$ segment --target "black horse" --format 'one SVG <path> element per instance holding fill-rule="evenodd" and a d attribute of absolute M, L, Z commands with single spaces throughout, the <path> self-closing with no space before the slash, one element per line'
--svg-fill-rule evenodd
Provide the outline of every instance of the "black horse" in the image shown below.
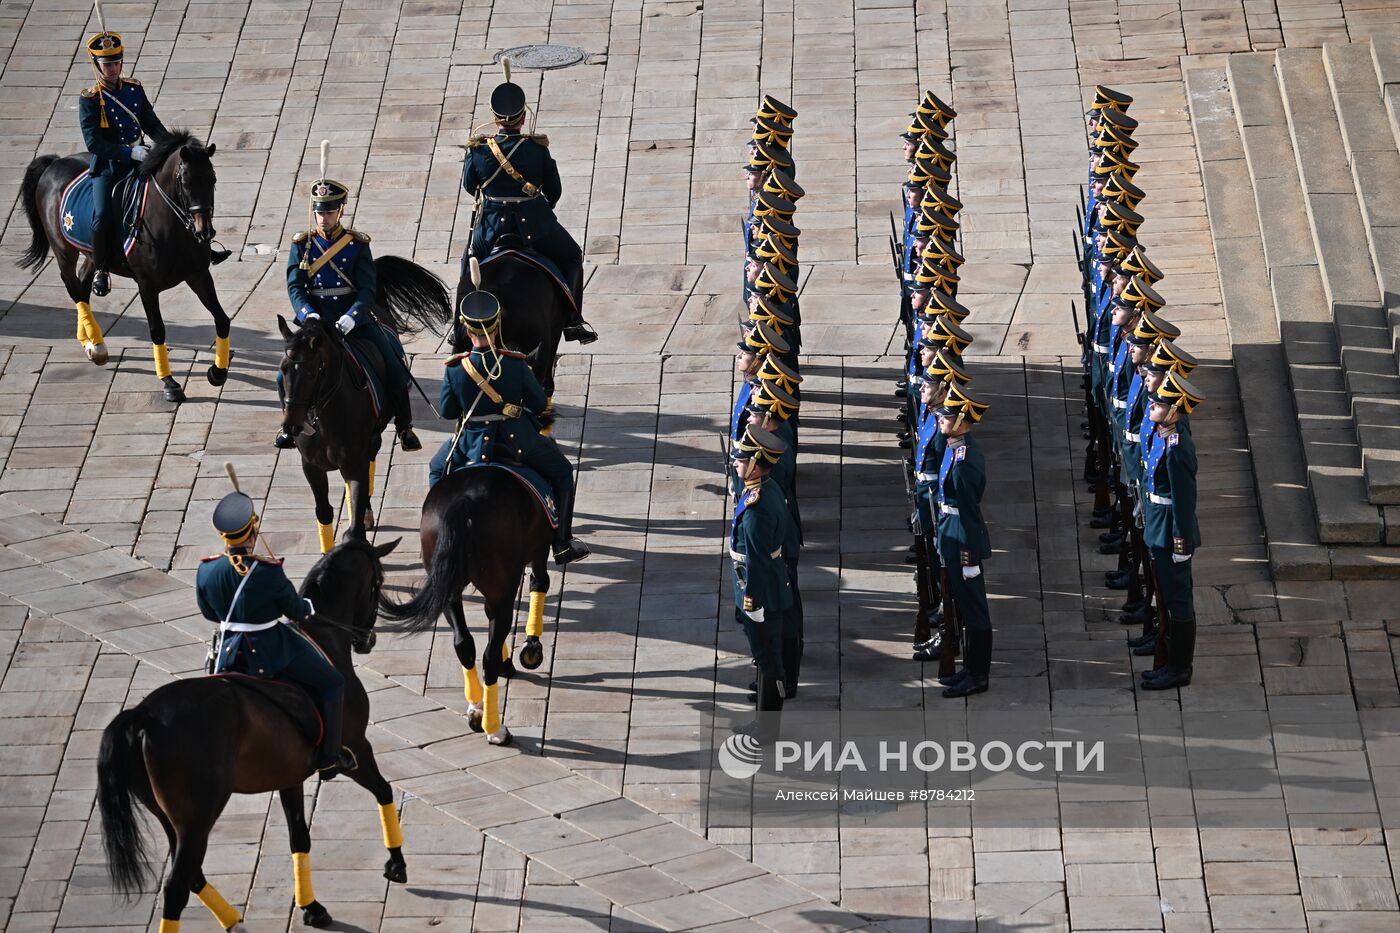
<path fill-rule="evenodd" d="M 215 360 L 206 373 L 210 384 L 218 386 L 226 382 L 230 360 L 230 320 L 221 307 L 210 271 L 216 177 L 211 161 L 216 145 L 205 146 L 184 130 L 175 130 L 155 143 L 134 177 L 148 181 L 152 189 L 146 196 L 146 211 L 129 255 L 113 257 L 110 273 L 135 279 L 145 311 L 158 377 L 163 382 L 165 400 L 182 403 L 185 391 L 171 373 L 165 344 L 166 334 L 159 304 L 160 293 L 183 282 L 188 285 L 215 320 Z M 30 162 L 22 183 L 21 196 L 33 238 L 18 263 L 23 269 L 37 268 L 52 251 L 57 261 L 60 275 L 78 313 L 78 338 L 88 358 L 100 366 L 109 360 L 103 334 L 89 306 L 95 268 L 90 261 L 79 265 L 85 254 L 62 237 L 60 204 L 65 188 L 90 165 L 87 156 L 42 155 Z M 123 189 L 118 188 L 113 202 L 117 202 Z"/>
<path fill-rule="evenodd" d="M 507 348 L 528 355 L 531 368 L 551 402 L 543 416 L 552 415 L 552 400 L 554 392 L 554 370 L 561 338 L 569 316 L 568 299 L 547 274 L 519 253 L 500 256 L 479 267 L 479 284 L 474 285 L 470 268 L 464 269 L 456 291 L 457 308 L 465 295 L 478 288 L 490 292 L 499 299 L 502 310 L 501 339 Z M 454 320 L 453 343 L 458 349 L 469 346 L 469 341 L 459 321 Z"/>
<path fill-rule="evenodd" d="M 515 674 L 508 645 L 516 601 L 527 563 L 530 568 L 530 600 L 525 643 L 520 652 L 521 665 L 531 670 L 539 667 L 543 659 L 542 636 L 544 604 L 549 584 L 547 568 L 552 531 L 542 506 L 520 481 L 499 467 L 473 467 L 447 475 L 429 491 L 423 506 L 420 527 L 422 560 L 429 573 L 421 588 L 407 603 L 398 604 L 381 595 L 380 608 L 385 617 L 404 621 L 403 629 L 410 632 L 428 631 L 445 612 L 453 629 L 455 649 L 464 673 L 469 722 L 474 731 L 485 731 L 491 744 L 509 744 L 513 740 L 503 722 L 497 691 L 497 679 Z M 490 629 L 479 678 L 476 671 L 476 646 L 467 627 L 462 598 L 469 583 L 482 594 Z"/>
<path fill-rule="evenodd" d="M 323 554 L 334 545 L 334 511 L 329 495 L 328 472 L 339 471 L 345 483 L 348 520 L 347 539 L 363 539 L 369 520 L 369 500 L 373 492 L 375 461 L 391 414 L 387 402 L 377 413 L 339 332 L 314 318 L 294 333 L 280 314 L 277 322 L 286 347 L 280 369 L 284 379 L 283 428 L 295 438 L 305 476 L 314 496 L 319 538 Z M 446 285 L 429 271 L 402 257 L 384 256 L 375 261 L 377 284 L 376 318 L 402 334 L 425 326 L 440 334 L 452 315 Z M 382 376 L 386 363 L 366 340 L 359 345 Z"/>
<path fill-rule="evenodd" d="M 307 924 L 322 927 L 332 922 L 328 910 L 315 900 L 310 881 L 310 838 L 304 812 L 302 784 L 313 774 L 314 743 L 298 725 L 314 714 L 311 698 L 295 686 L 234 675 L 180 680 L 152 691 L 137 707 L 119 713 L 103 732 L 97 765 L 98 797 L 109 876 L 116 887 L 129 895 L 143 887 L 150 875 L 149 857 L 132 802 L 134 796 L 156 817 L 169 842 L 173 863 L 163 885 L 161 917 L 177 922 L 193 891 L 228 929 L 238 915 L 206 880 L 202 867 L 210 832 L 231 795 L 278 792 L 288 823 L 296 877 L 296 901 Z M 339 546 L 312 568 L 300 590 L 318 609 L 303 627 L 345 678 L 343 744 L 353 752 L 358 765 L 348 776 L 375 795 L 389 854 L 383 876 L 401 884 L 408 879 L 391 785 L 381 776 L 365 732 L 369 717 L 369 698 L 354 669 L 350 652 L 369 653 L 375 642 L 376 605 L 385 576 L 380 560 L 397 546 L 398 539 L 380 547 L 357 541 Z"/>

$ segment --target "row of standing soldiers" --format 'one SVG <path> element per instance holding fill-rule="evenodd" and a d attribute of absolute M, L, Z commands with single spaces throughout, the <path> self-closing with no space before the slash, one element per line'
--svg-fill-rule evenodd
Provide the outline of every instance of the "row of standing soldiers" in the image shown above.
<path fill-rule="evenodd" d="M 1140 687 L 1145 690 L 1169 689 L 1190 684 L 1196 634 L 1191 561 L 1201 541 L 1196 515 L 1196 453 L 1189 416 L 1204 396 L 1187 380 L 1198 362 L 1176 343 L 1182 332 L 1164 316 L 1165 302 L 1157 290 L 1163 275 L 1138 238 L 1145 192 L 1134 183 L 1137 120 L 1127 114 L 1132 97 L 1100 85 L 1086 114 L 1089 147 L 1087 204 L 1075 239 L 1081 267 L 1086 316 L 1075 323 L 1080 343 L 1087 419 L 1083 424 L 1088 445 L 1084 477 L 1095 493 L 1091 528 L 1100 529 L 1100 552 L 1118 555 L 1118 567 L 1105 574 L 1107 588 L 1127 591 L 1121 622 L 1142 628 L 1138 636 L 1128 638 L 1135 655 L 1154 656 L 1153 670 L 1143 672 Z"/>
<path fill-rule="evenodd" d="M 902 137 L 908 174 L 902 189 L 903 223 L 891 239 L 892 253 L 901 288 L 900 319 L 905 330 L 906 364 L 894 391 L 906 402 L 896 418 L 903 424 L 899 447 L 910 452 L 904 464 L 914 538 L 911 557 L 916 566 L 915 660 L 938 660 L 945 698 L 965 697 L 988 690 L 993 637 L 982 564 L 991 554 L 990 538 L 980 507 L 986 480 L 985 458 L 972 432 L 990 406 L 973 394 L 963 354 L 974 340 L 962 326 L 970 311 L 956 300 L 963 258 L 956 247 L 962 203 L 949 192 L 956 155 L 951 146 L 951 123 L 957 112 L 929 91 L 918 104 Z M 962 669 L 954 669 L 961 640 Z"/>
<path fill-rule="evenodd" d="M 736 621 L 746 635 L 757 676 L 751 687 L 765 738 L 776 730 L 775 714 L 797 693 L 803 649 L 803 613 L 797 573 L 802 536 L 797 494 L 796 466 L 801 377 L 798 358 L 801 349 L 798 248 L 799 230 L 793 222 L 797 202 L 806 192 L 795 180 L 796 170 L 790 149 L 796 110 L 767 94 L 756 109 L 745 172 L 749 208 L 741 223 L 744 248 L 741 319 L 736 361 L 739 383 L 729 425 L 730 489 L 735 504 L 729 542 Z"/>

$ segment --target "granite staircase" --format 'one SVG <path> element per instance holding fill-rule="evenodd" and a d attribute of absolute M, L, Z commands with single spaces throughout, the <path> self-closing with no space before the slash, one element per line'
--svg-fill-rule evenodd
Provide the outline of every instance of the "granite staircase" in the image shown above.
<path fill-rule="evenodd" d="M 1224 302 L 1273 572 L 1277 579 L 1400 577 L 1400 184 L 1400 39 L 1377 37 L 1374 42 L 1231 54 L 1222 67 L 1187 67 L 1187 87 L 1221 277 Z"/>

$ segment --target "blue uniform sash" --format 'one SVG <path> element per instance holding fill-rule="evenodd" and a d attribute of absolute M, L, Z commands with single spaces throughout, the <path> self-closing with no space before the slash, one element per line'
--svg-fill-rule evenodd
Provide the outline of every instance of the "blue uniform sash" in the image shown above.
<path fill-rule="evenodd" d="M 746 417 L 746 409 L 753 390 L 753 384 L 746 380 L 740 386 L 732 413 L 730 435 L 731 439 L 737 442 L 742 436 L 742 427 Z"/>

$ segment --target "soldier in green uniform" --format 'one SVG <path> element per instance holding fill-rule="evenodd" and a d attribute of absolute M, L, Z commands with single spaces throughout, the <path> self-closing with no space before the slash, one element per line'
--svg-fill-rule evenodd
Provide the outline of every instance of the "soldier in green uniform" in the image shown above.
<path fill-rule="evenodd" d="M 787 444 L 771 432 L 748 425 L 735 453 L 735 474 L 744 482 L 740 495 L 736 497 L 730 544 L 736 619 L 746 634 L 757 669 L 757 708 L 760 714 L 780 712 L 785 698 L 787 680 L 783 665 L 783 639 L 796 637 L 797 631 L 790 612 L 793 602 L 788 569 L 783 559 L 784 543 L 789 537 L 790 514 L 781 491 L 770 479 L 771 471 L 787 450 Z"/>
<path fill-rule="evenodd" d="M 1196 632 L 1191 561 L 1201 541 L 1197 516 L 1196 454 L 1191 432 L 1184 427 L 1186 418 L 1204 398 L 1201 393 L 1176 371 L 1169 371 L 1149 399 L 1148 419 L 1153 429 L 1148 435 L 1145 424 L 1143 447 L 1144 539 L 1152 560 L 1161 599 L 1165 602 L 1167 621 L 1167 649 L 1165 666 L 1142 675 L 1141 687 L 1146 690 L 1161 690 L 1190 685 Z"/>
<path fill-rule="evenodd" d="M 464 296 L 457 314 L 471 341 L 471 350 L 448 358 L 440 395 L 440 411 L 444 417 L 461 419 L 456 437 L 444 443 L 430 463 L 429 476 L 430 488 L 453 467 L 482 462 L 519 462 L 535 470 L 551 485 L 560 519 L 553 544 L 554 559 L 560 566 L 589 556 L 589 548 L 572 536 L 574 492 L 573 469 L 552 438 L 541 436 L 537 415 L 546 408 L 547 397 L 522 354 L 498 347 L 501 312 L 498 300 L 488 292 L 476 291 Z"/>
<path fill-rule="evenodd" d="M 238 673 L 258 677 L 289 680 L 303 687 L 312 694 L 323 723 L 322 740 L 315 753 L 316 770 L 353 770 L 356 766 L 352 755 L 341 748 L 344 679 L 322 652 L 295 624 L 316 613 L 310 600 L 299 596 L 282 568 L 282 560 L 254 554 L 259 535 L 259 522 L 251 498 L 238 491 L 225 495 L 214 511 L 213 524 L 225 543 L 225 553 L 204 558 L 196 575 L 196 600 L 203 617 L 221 624 L 213 673 Z"/>
<path fill-rule="evenodd" d="M 935 409 L 939 430 L 947 440 L 934 487 L 938 511 L 938 550 L 965 633 L 962 670 L 946 679 L 944 697 L 956 699 L 988 690 L 993 638 L 982 563 L 992 553 L 988 531 L 982 515 L 981 500 L 986 482 L 986 465 L 980 448 L 970 431 L 981 420 L 990 404 L 978 400 L 962 385 L 952 384 L 942 405 Z"/>

